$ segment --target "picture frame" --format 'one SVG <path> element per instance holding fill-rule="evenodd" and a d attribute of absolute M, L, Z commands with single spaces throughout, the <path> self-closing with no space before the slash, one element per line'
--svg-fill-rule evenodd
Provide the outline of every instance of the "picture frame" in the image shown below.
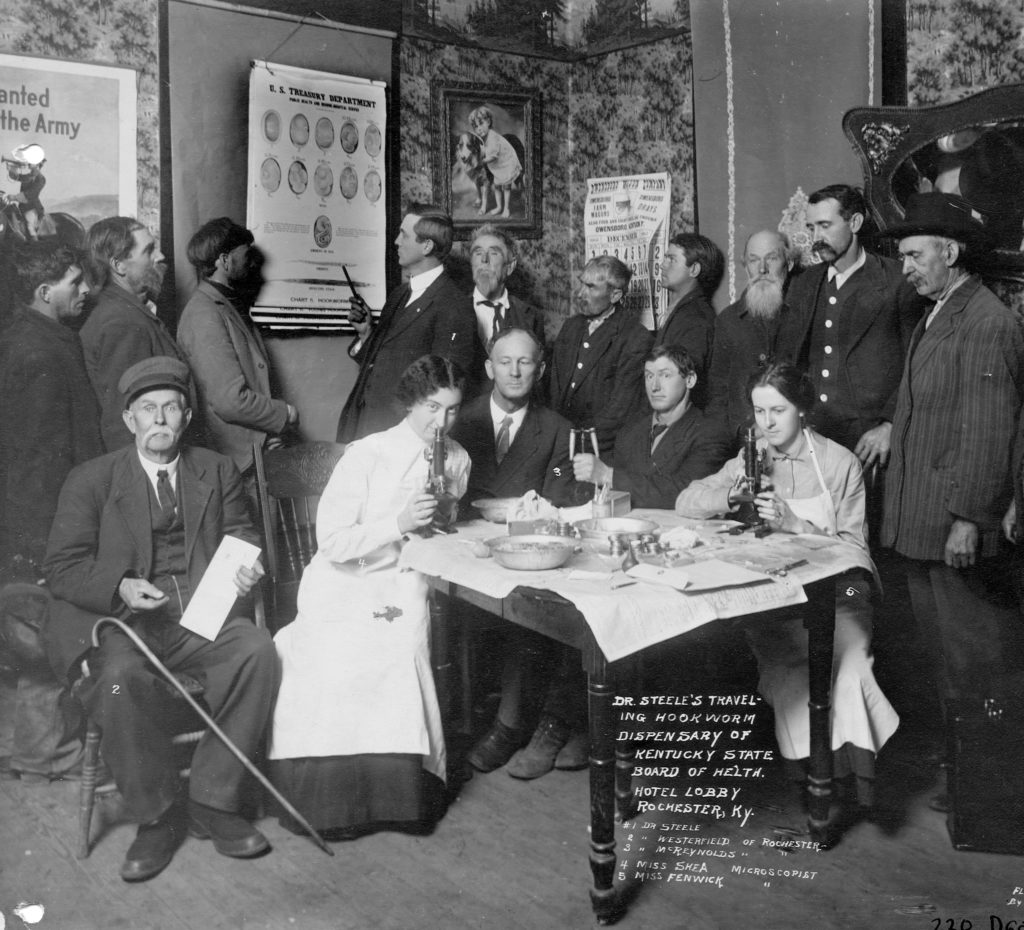
<path fill-rule="evenodd" d="M 434 82 L 432 86 L 433 166 L 435 200 L 452 215 L 456 239 L 467 239 L 475 228 L 489 222 L 501 226 L 517 238 L 540 238 L 542 231 L 542 93 L 513 86 Z"/>
<path fill-rule="evenodd" d="M 1024 83 L 996 86 L 951 103 L 916 107 L 860 107 L 849 110 L 843 117 L 843 130 L 858 154 L 863 170 L 865 195 L 879 229 L 884 230 L 903 220 L 909 194 L 926 189 L 944 189 L 963 197 L 984 218 L 990 242 L 978 259 L 978 270 L 987 278 L 1024 283 L 1024 251 L 1020 245 L 1024 232 L 1024 89 Z M 956 190 L 938 184 L 939 174 L 956 174 Z"/>

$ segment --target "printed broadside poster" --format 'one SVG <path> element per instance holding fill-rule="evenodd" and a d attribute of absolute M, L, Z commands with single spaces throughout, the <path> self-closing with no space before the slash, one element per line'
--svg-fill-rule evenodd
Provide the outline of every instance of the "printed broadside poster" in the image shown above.
<path fill-rule="evenodd" d="M 55 223 L 66 213 L 88 228 L 101 218 L 118 215 L 135 216 L 139 209 L 136 182 L 136 72 L 132 69 L 61 60 L 0 54 L 0 153 L 4 158 L 4 170 L 0 176 L 0 191 L 18 195 L 20 182 L 10 176 L 8 169 L 15 149 L 24 146 L 39 146 L 45 159 L 40 169 L 45 181 L 38 198 Z M 41 227 L 42 235 L 51 231 Z"/>
<path fill-rule="evenodd" d="M 642 323 L 649 329 L 655 329 L 666 313 L 666 297 L 660 287 L 660 264 L 668 243 L 671 194 L 671 176 L 667 173 L 588 179 L 584 218 L 586 260 L 605 254 L 620 258 L 632 271 L 632 280 L 622 305 L 638 312 Z"/>
<path fill-rule="evenodd" d="M 256 61 L 250 75 L 247 223 L 266 259 L 263 271 L 265 284 L 252 311 L 255 320 L 272 328 L 337 329 L 346 323 L 352 288 L 373 308 L 385 303 L 385 256 L 386 240 L 384 143 L 386 124 L 384 83 Z"/>

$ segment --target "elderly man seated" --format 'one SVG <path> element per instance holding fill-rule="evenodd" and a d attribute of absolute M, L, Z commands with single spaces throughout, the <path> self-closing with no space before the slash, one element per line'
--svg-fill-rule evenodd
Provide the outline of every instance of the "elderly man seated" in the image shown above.
<path fill-rule="evenodd" d="M 206 733 L 194 752 L 187 805 L 172 758 L 170 738 L 160 724 L 168 691 L 146 659 L 118 628 L 105 628 L 99 647 L 89 650 L 91 628 L 99 617 L 110 614 L 125 621 L 170 669 L 200 679 L 214 720 L 243 753 L 252 754 L 262 741 L 279 681 L 273 642 L 235 607 L 213 642 L 188 630 L 178 622 L 224 535 L 255 543 L 259 538 L 250 522 L 240 476 L 230 458 L 180 443 L 190 419 L 187 366 L 175 358 L 156 356 L 129 367 L 119 381 L 124 419 L 135 443 L 74 468 L 63 486 L 43 568 L 55 599 L 47 632 L 47 647 L 54 670 L 70 679 L 85 674 L 79 693 L 86 710 L 102 729 L 101 750 L 128 808 L 141 824 L 120 872 L 125 882 L 143 881 L 156 875 L 170 862 L 187 829 L 198 838 L 212 838 L 219 853 L 235 857 L 254 857 L 270 848 L 264 836 L 238 814 L 246 778 L 244 767 L 213 733 Z M 247 596 L 263 571 L 257 562 L 253 569 L 239 568 L 233 580 L 239 596 Z"/>

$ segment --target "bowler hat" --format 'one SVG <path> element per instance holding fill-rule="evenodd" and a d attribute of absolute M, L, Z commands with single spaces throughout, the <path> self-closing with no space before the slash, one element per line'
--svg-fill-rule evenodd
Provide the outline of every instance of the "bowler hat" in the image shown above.
<path fill-rule="evenodd" d="M 118 382 L 118 389 L 124 399 L 126 409 L 139 394 L 155 388 L 178 390 L 188 399 L 190 392 L 189 386 L 190 372 L 188 365 L 178 359 L 167 356 L 155 356 L 137 362 L 125 371 Z"/>
<path fill-rule="evenodd" d="M 977 244 L 984 242 L 986 235 L 985 226 L 980 216 L 969 203 L 959 196 L 936 191 L 911 194 L 908 199 L 904 220 L 885 230 L 884 235 L 893 238 L 903 238 L 916 235 L 937 235 Z"/>

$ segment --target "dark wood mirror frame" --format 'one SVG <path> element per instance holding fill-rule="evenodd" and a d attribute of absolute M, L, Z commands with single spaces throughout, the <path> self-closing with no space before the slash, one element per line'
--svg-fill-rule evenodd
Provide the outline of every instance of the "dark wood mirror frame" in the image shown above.
<path fill-rule="evenodd" d="M 999 243 L 984 255 L 983 271 L 986 276 L 1024 282 L 1024 251 L 1012 246 L 1015 232 L 1018 245 L 1024 237 L 1020 222 L 1024 217 L 1024 83 L 994 87 L 953 103 L 922 107 L 868 107 L 851 109 L 843 117 L 843 128 L 861 160 L 865 182 L 865 193 L 875 222 L 882 231 L 904 218 L 903 200 L 925 176 L 916 161 L 925 161 L 938 151 L 937 142 L 960 133 L 967 139 L 989 137 L 999 144 L 1000 152 L 985 161 L 987 189 L 974 198 L 960 191 L 982 214 L 990 227 L 1002 226 Z"/>

